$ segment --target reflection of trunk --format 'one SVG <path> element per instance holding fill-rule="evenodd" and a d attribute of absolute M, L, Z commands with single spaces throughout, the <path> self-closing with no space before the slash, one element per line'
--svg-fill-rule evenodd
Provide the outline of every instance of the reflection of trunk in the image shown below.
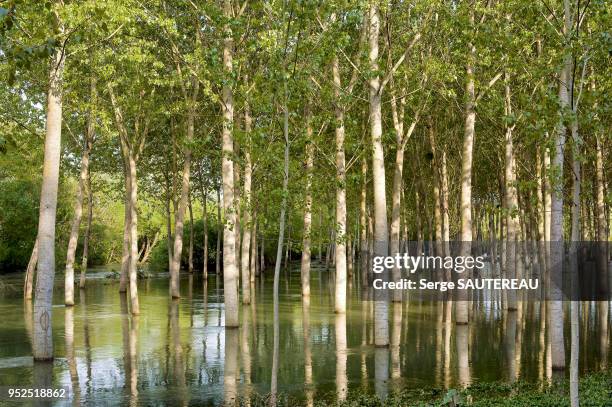
<path fill-rule="evenodd" d="M 469 352 L 468 343 L 469 327 L 464 324 L 460 324 L 455 327 L 456 344 L 458 359 L 457 363 L 458 369 L 458 374 L 459 382 L 462 387 L 467 387 L 471 382 L 471 377 L 469 363 Z"/>
<path fill-rule="evenodd" d="M 389 351 L 388 347 L 376 347 L 374 351 L 374 365 L 375 387 L 375 393 L 380 399 L 385 400 L 387 396 L 388 392 L 389 366 Z"/>
<path fill-rule="evenodd" d="M 335 116 L 336 126 L 335 130 L 336 148 L 335 160 L 336 170 L 336 209 L 335 224 L 336 236 L 335 241 L 336 245 L 335 252 L 335 313 L 346 313 L 346 287 L 347 283 L 346 246 L 346 220 L 347 216 L 346 199 L 346 176 L 344 142 L 345 138 L 344 115 L 344 109 L 341 103 L 341 84 L 339 64 L 337 55 L 334 55 L 332 67 L 335 103 Z"/>
<path fill-rule="evenodd" d="M 38 260 L 38 237 L 35 241 L 28 264 L 25 277 L 24 284 L 24 299 L 31 300 L 32 298 L 33 280 Z"/>
<path fill-rule="evenodd" d="M 130 406 L 134 406 L 138 405 L 138 382 L 137 349 L 138 327 L 138 316 L 133 316 L 130 324 L 129 341 L 129 369 L 130 375 L 129 379 L 130 393 Z"/>
<path fill-rule="evenodd" d="M 348 391 L 347 366 L 347 343 L 346 320 L 346 313 L 337 313 L 335 317 L 335 330 L 336 352 L 336 384 L 337 398 L 340 402 L 346 399 Z"/>
<path fill-rule="evenodd" d="M 87 184 L 88 196 L 88 213 L 86 227 L 84 235 L 83 246 L 81 269 L 79 286 L 81 289 L 85 288 L 86 282 L 86 275 L 88 264 L 89 241 L 91 232 L 92 219 L 93 215 L 93 194 L 91 184 L 91 178 L 89 175 Z"/>
<path fill-rule="evenodd" d="M 250 312 L 242 312 L 242 326 L 240 332 L 241 338 L 240 350 L 242 362 L 244 382 L 246 387 L 244 396 L 246 400 L 250 400 L 251 393 L 252 389 L 251 384 L 252 386 L 251 374 L 252 376 L 251 365 L 252 362 L 250 340 L 251 329 L 249 320 L 250 316 Z"/>
<path fill-rule="evenodd" d="M 451 371 L 450 367 L 451 357 L 451 344 L 452 322 L 452 316 L 453 304 L 451 299 L 447 299 L 445 303 L 445 318 L 444 325 L 445 323 L 444 336 L 444 387 L 449 389 L 450 385 Z"/>
<path fill-rule="evenodd" d="M 510 311 L 506 313 L 504 346 L 507 366 L 508 366 L 508 376 L 507 380 L 513 383 L 516 379 L 516 340 L 517 318 L 517 313 L 514 311 Z"/>
<path fill-rule="evenodd" d="M 223 236 L 223 266 L 225 309 L 225 321 L 226 327 L 238 327 L 238 294 L 237 290 L 238 270 L 236 260 L 236 211 L 234 199 L 234 178 L 235 174 L 233 156 L 234 152 L 233 129 L 234 122 L 233 95 L 230 81 L 226 80 L 222 92 L 222 107 L 223 119 L 222 142 L 222 171 L 223 203 L 225 218 Z M 229 78 L 232 74 L 233 40 L 229 22 L 233 13 L 231 0 L 224 0 L 224 15 L 228 22 L 225 28 L 226 36 L 224 40 L 223 58 L 224 74 Z"/>
<path fill-rule="evenodd" d="M 401 377 L 400 354 L 401 337 L 402 319 L 402 311 L 403 303 L 399 302 L 393 302 L 393 328 L 390 342 L 391 364 L 391 378 L 396 379 Z"/>
<path fill-rule="evenodd" d="M 310 339 L 310 296 L 304 296 L 302 302 L 303 307 L 302 314 L 303 319 L 302 323 L 303 333 L 304 359 L 304 381 L 305 393 L 307 401 L 307 406 L 311 407 L 314 403 L 313 397 L 314 395 L 314 390 L 312 387 L 313 382 L 312 369 L 312 359 Z"/>
<path fill-rule="evenodd" d="M 238 329 L 225 329 L 225 341 L 224 346 L 225 352 L 223 381 L 224 385 L 224 399 L 225 405 L 233 407 L 237 405 L 238 397 L 238 381 L 239 377 L 238 354 L 237 354 L 239 345 L 238 334 Z"/>
<path fill-rule="evenodd" d="M 306 135 L 307 139 L 306 152 L 306 174 L 305 197 L 305 202 L 303 222 L 303 235 L 301 265 L 301 278 L 302 296 L 306 297 L 310 296 L 310 277 L 311 255 L 311 235 L 312 213 L 312 183 L 313 175 L 314 153 L 313 134 L 310 109 L 307 107 L 306 116 Z"/>
<path fill-rule="evenodd" d="M 185 368 L 183 352 L 180 335 L 179 306 L 179 299 L 171 299 L 169 311 L 169 327 L 171 332 L 173 357 L 173 369 L 174 383 L 177 389 L 178 396 L 177 405 L 187 405 L 188 403 L 186 391 L 187 387 L 186 388 Z"/>
<path fill-rule="evenodd" d="M 251 212 L 252 214 L 251 197 L 251 180 L 252 174 L 250 133 L 251 131 L 251 123 L 250 108 L 247 101 L 245 104 L 244 120 L 245 134 L 247 138 L 245 147 L 244 158 L 244 182 L 243 189 L 244 209 L 243 213 L 244 217 L 244 222 L 242 226 L 242 232 L 243 234 L 241 248 L 241 269 L 243 304 L 250 304 L 251 300 L 250 283 L 250 251 L 252 227 Z"/>
<path fill-rule="evenodd" d="M 68 245 L 66 262 L 65 277 L 65 304 L 68 306 L 74 305 L 74 264 L 79 232 L 83 210 L 83 203 L 85 190 L 86 190 L 89 177 L 89 155 L 91 150 L 94 128 L 94 119 L 90 110 L 88 117 L 87 132 L 83 147 L 80 175 L 76 193 L 74 212 L 74 217 L 72 222 Z M 95 81 L 91 80 L 90 93 L 93 102 L 95 90 Z"/>
<path fill-rule="evenodd" d="M 374 226 L 375 256 L 388 256 L 388 248 L 387 207 L 386 200 L 384 154 L 382 140 L 381 97 L 380 78 L 377 73 L 369 78 L 369 94 L 370 116 L 372 147 L 372 164 L 374 197 Z M 376 334 L 375 339 L 375 346 L 388 346 L 389 342 L 388 315 L 388 294 L 386 290 L 376 290 L 375 315 L 374 321 Z M 370 68 L 372 72 L 378 72 L 378 55 L 379 47 L 378 43 L 380 26 L 379 13 L 376 5 L 372 3 L 369 10 L 368 28 L 369 36 L 369 54 Z"/>
<path fill-rule="evenodd" d="M 71 384 L 72 394 L 75 400 L 78 400 L 80 396 L 79 388 L 79 381 L 76 358 L 75 359 L 74 340 L 74 308 L 70 307 L 65 309 L 65 338 L 66 356 Z"/>
<path fill-rule="evenodd" d="M 53 288 L 55 272 L 55 230 L 61 144 L 62 100 L 62 77 L 64 65 L 64 50 L 57 49 L 51 63 L 47 104 L 47 114 L 42 185 L 39 210 L 38 241 L 38 266 L 36 276 L 36 293 L 34 303 L 34 331 L 33 352 L 34 360 L 53 360 L 53 349 L 51 321 Z"/>

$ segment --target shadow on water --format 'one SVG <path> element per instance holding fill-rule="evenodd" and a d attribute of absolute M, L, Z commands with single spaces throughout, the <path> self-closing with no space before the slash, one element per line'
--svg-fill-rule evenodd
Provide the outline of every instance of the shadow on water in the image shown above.
<path fill-rule="evenodd" d="M 311 276 L 311 296 L 302 298 L 298 267 L 286 272 L 279 294 L 279 316 L 276 336 L 273 318 L 272 272 L 265 273 L 252 283 L 252 305 L 241 307 L 240 329 L 224 329 L 223 283 L 212 273 L 206 282 L 197 275 L 181 275 L 181 299 L 169 299 L 166 273 L 156 274 L 141 283 L 141 314 L 137 317 L 130 316 L 128 300 L 117 292 L 117 282 L 92 274 L 75 307 L 63 307 L 63 293 L 59 285 L 55 292 L 52 324 L 56 359 L 51 363 L 33 363 L 31 356 L 31 303 L 24 303 L 18 290 L 0 297 L 0 310 L 4 319 L 0 337 L 0 385 L 70 387 L 73 400 L 53 402 L 59 405 L 233 405 L 237 399 L 247 399 L 253 395 L 269 395 L 274 377 L 279 398 L 287 396 L 311 407 L 317 399 L 343 399 L 354 389 L 384 397 L 396 389 L 425 387 L 456 388 L 479 382 L 525 380 L 534 382 L 552 376 L 546 304 L 536 301 L 521 303 L 516 311 L 506 312 L 497 300 L 475 304 L 471 310 L 473 322 L 468 325 L 455 325 L 452 302 L 426 302 L 413 300 L 389 303 L 390 346 L 375 347 L 373 290 L 361 286 L 358 271 L 348 289 L 347 314 L 334 314 L 333 273 L 314 264 Z M 609 366 L 609 305 L 605 303 L 583 303 L 581 317 L 581 372 L 591 371 Z M 3 276 L 4 284 L 21 286 L 20 278 Z M 278 346 L 278 359 L 273 373 L 275 335 Z"/>

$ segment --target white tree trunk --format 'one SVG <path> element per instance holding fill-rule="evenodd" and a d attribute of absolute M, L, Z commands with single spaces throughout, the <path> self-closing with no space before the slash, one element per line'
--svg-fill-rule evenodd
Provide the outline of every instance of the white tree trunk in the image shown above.
<path fill-rule="evenodd" d="M 32 300 L 33 280 L 38 261 L 38 238 L 36 238 L 29 262 L 27 267 L 26 272 L 24 283 L 24 300 Z"/>
<path fill-rule="evenodd" d="M 310 278 L 311 256 L 312 202 L 312 184 L 313 176 L 314 154 L 313 133 L 311 121 L 311 114 L 309 108 L 306 113 L 306 135 L 307 139 L 306 152 L 306 174 L 305 197 L 305 204 L 303 222 L 303 235 L 301 265 L 301 277 L 302 297 L 310 297 Z"/>
<path fill-rule="evenodd" d="M 346 313 L 346 308 L 347 273 L 346 254 L 346 219 L 347 215 L 346 202 L 346 176 L 344 142 L 345 138 L 344 115 L 344 109 L 341 100 L 342 96 L 340 92 L 342 86 L 341 81 L 339 63 L 337 55 L 333 57 L 332 69 L 334 88 L 334 106 L 336 126 L 335 129 L 336 152 L 335 156 L 336 172 L 336 199 L 335 228 L 336 232 L 335 241 L 336 246 L 335 253 L 335 313 Z"/>
<path fill-rule="evenodd" d="M 82 157 L 80 175 L 76 193 L 74 209 L 74 216 L 71 227 L 67 252 L 65 275 L 65 306 L 74 306 L 74 265 L 80 227 L 83 210 L 83 200 L 89 175 L 89 157 L 91 145 L 88 134 L 84 143 Z"/>
<path fill-rule="evenodd" d="M 79 285 L 80 289 L 84 289 L 86 284 L 86 275 L 88 264 L 89 241 L 90 239 L 91 229 L 93 213 L 93 193 L 91 183 L 91 175 L 89 175 L 87 184 L 88 198 L 88 213 L 86 227 L 84 235 L 80 278 Z"/>
<path fill-rule="evenodd" d="M 373 197 L 374 201 L 374 243 L 376 256 L 388 256 L 388 248 L 387 206 L 386 201 L 384 155 L 382 139 L 381 97 L 380 78 L 378 74 L 372 74 L 369 80 L 369 100 L 372 148 Z M 375 345 L 380 347 L 389 345 L 389 315 L 388 292 L 384 290 L 376 290 L 374 323 L 375 327 Z M 378 8 L 373 2 L 369 10 L 368 30 L 369 34 L 369 50 L 370 72 L 378 72 L 378 62 L 380 22 Z"/>
<path fill-rule="evenodd" d="M 61 146 L 62 106 L 62 78 L 64 66 L 64 53 L 62 49 L 57 49 L 51 63 L 47 99 L 46 130 L 44 150 L 43 176 L 40 201 L 38 233 L 38 264 L 36 278 L 36 291 L 34 305 L 33 343 L 32 347 L 34 360 L 53 360 L 52 315 L 52 303 L 55 269 L 55 229 Z"/>
<path fill-rule="evenodd" d="M 227 80 L 223 87 L 222 94 L 223 101 L 222 106 L 223 119 L 222 142 L 222 171 L 223 193 L 223 204 L 225 219 L 223 234 L 223 266 L 225 313 L 225 327 L 239 327 L 238 309 L 238 294 L 237 290 L 238 278 L 238 269 L 236 261 L 236 214 L 234 198 L 234 168 L 233 155 L 234 151 L 233 140 L 233 122 L 234 118 L 233 95 L 231 86 Z M 225 28 L 226 35 L 224 40 L 223 59 L 225 75 L 229 78 L 232 74 L 233 40 L 229 22 Z M 231 0 L 224 0 L 224 15 L 227 20 L 231 19 L 233 13 Z"/>
<path fill-rule="evenodd" d="M 243 304 L 251 304 L 250 280 L 250 251 L 252 227 L 251 210 L 252 212 L 251 201 L 251 191 L 252 173 L 250 131 L 251 133 L 251 123 L 250 108 L 247 101 L 245 103 L 244 123 L 245 129 L 245 133 L 247 138 L 244 156 L 244 174 L 243 191 L 244 207 L 243 211 L 244 219 L 242 230 L 243 235 L 241 247 L 241 268 Z"/>

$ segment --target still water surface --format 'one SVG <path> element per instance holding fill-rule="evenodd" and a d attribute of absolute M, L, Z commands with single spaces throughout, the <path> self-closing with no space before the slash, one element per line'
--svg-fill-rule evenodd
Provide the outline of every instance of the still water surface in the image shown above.
<path fill-rule="evenodd" d="M 88 274 L 88 286 L 78 294 L 76 307 L 64 308 L 61 284 L 56 287 L 53 314 L 53 333 L 56 359 L 47 371 L 35 368 L 31 356 L 31 326 L 25 323 L 29 310 L 21 298 L 22 275 L 3 276 L 0 300 L 0 385 L 28 386 L 48 379 L 47 385 L 70 387 L 77 404 L 100 405 L 219 405 L 227 398 L 269 393 L 273 362 L 273 321 L 272 272 L 256 282 L 253 305 L 241 307 L 241 328 L 225 331 L 222 282 L 212 275 L 206 283 L 197 276 L 181 275 L 181 300 L 169 299 L 167 272 L 139 282 L 141 316 L 133 318 L 128 315 L 128 305 L 117 292 L 118 281 L 106 278 L 108 271 L 99 269 Z M 278 392 L 307 403 L 313 399 L 343 397 L 353 389 L 382 394 L 405 387 L 450 388 L 481 381 L 542 380 L 551 374 L 542 304 L 536 301 L 524 303 L 517 312 L 505 313 L 496 301 L 476 304 L 472 311 L 473 324 L 457 327 L 449 317 L 449 303 L 408 301 L 390 304 L 391 346 L 387 349 L 374 348 L 373 306 L 371 301 L 362 301 L 362 292 L 355 280 L 350 286 L 347 316 L 333 314 L 333 274 L 315 267 L 312 273 L 310 304 L 302 304 L 299 269 L 293 269 L 281 275 L 280 300 Z M 596 304 L 584 303 L 581 325 L 581 372 L 591 371 L 606 367 L 609 360 L 609 328 L 598 317 Z M 72 405 L 69 401 L 56 401 L 54 405 Z"/>

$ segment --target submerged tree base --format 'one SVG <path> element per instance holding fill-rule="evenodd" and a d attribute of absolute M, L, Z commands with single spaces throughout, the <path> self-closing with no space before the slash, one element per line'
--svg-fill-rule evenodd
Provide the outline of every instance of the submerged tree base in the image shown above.
<path fill-rule="evenodd" d="M 421 407 L 438 406 L 468 406 L 487 407 L 492 406 L 557 407 L 570 406 L 569 391 L 569 379 L 564 379 L 559 381 L 534 383 L 522 382 L 509 383 L 501 382 L 477 383 L 463 390 L 434 388 L 408 389 L 398 392 L 391 392 L 384 400 L 374 394 L 367 393 L 359 389 L 350 389 L 346 400 L 338 402 L 333 394 L 310 394 L 314 399 L 313 403 L 278 394 L 276 400 L 276 406 L 299 406 L 313 405 L 317 407 L 329 406 L 348 407 L 366 406 L 371 407 L 400 407 L 417 406 Z M 592 407 L 612 406 L 612 370 L 587 374 L 580 379 L 580 405 Z M 239 405 L 264 406 L 269 406 L 269 396 L 253 396 L 249 400 L 241 399 Z"/>

